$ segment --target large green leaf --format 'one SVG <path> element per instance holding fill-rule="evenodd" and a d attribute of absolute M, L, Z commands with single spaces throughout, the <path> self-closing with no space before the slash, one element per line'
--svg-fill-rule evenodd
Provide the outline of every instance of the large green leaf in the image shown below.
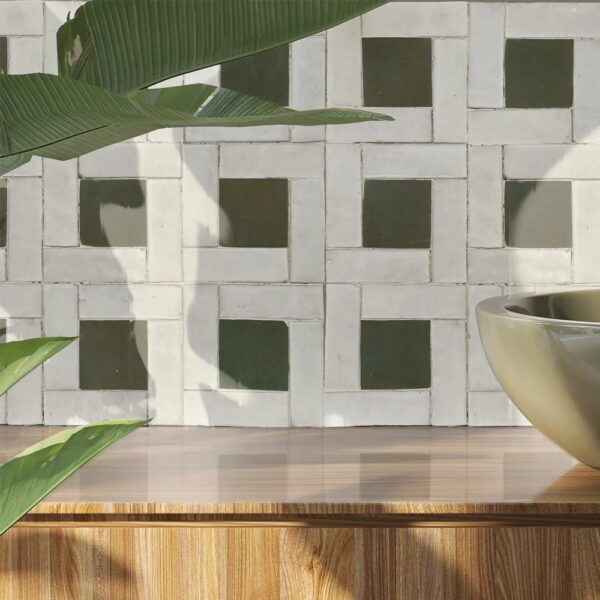
<path fill-rule="evenodd" d="M 143 420 L 131 420 L 121 419 L 101 422 L 60 432 L 27 449 L 0 467 L 0 536 L 61 483 L 105 448 L 148 422 Z"/>
<path fill-rule="evenodd" d="M 57 35 L 59 74 L 106 88 L 114 92 L 123 93 L 146 87 L 171 77 L 272 48 L 332 27 L 388 2 L 390 0 L 92 0 L 77 10 L 74 17 L 60 28 Z"/>
<path fill-rule="evenodd" d="M 31 75 L 0 76 L 0 159 L 8 157 L 20 157 L 27 153 L 60 160 L 66 160 L 162 127 L 241 127 L 261 125 L 311 125 L 353 123 L 375 120 L 390 120 L 388 116 L 355 109 L 323 109 L 296 111 L 276 105 L 262 99 L 201 84 L 156 90 L 146 90 L 122 96 L 94 86 L 52 75 L 30 74 Z"/>
<path fill-rule="evenodd" d="M 21 166 L 25 164 L 31 160 L 32 155 L 28 153 L 19 154 L 0 158 L 0 176 Z"/>
<path fill-rule="evenodd" d="M 44 337 L 0 344 L 0 395 L 4 394 L 9 388 L 38 366 L 71 343 L 76 338 L 58 337 Z"/>

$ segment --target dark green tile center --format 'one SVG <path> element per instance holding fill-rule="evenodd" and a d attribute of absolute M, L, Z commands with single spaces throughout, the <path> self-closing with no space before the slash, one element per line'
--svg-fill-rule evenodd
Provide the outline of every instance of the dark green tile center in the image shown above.
<path fill-rule="evenodd" d="M 219 353 L 220 387 L 226 389 L 283 390 L 288 390 L 289 368 L 288 335 L 288 325 L 282 321 L 240 320 L 221 320 L 219 324 Z"/>
<path fill-rule="evenodd" d="M 364 188 L 363 211 L 363 246 L 373 248 L 429 248 L 431 244 L 431 182 L 424 180 L 366 180 Z"/>
<path fill-rule="evenodd" d="M 506 106 L 510 108 L 570 108 L 573 103 L 573 40 L 559 39 L 507 39 L 505 50 L 505 84 Z"/>
<path fill-rule="evenodd" d="M 0 37 L 0 75 L 8 73 L 8 41 L 6 37 Z"/>
<path fill-rule="evenodd" d="M 145 246 L 147 238 L 146 215 L 146 181 L 131 179 L 82 179 L 80 183 L 80 238 L 83 245 L 100 247 Z"/>
<path fill-rule="evenodd" d="M 287 106 L 289 102 L 289 46 L 285 45 L 264 52 L 227 62 L 221 65 L 221 86 L 254 96 L 260 97 L 280 105 Z"/>
<path fill-rule="evenodd" d="M 143 321 L 111 320 L 80 321 L 80 337 L 79 341 L 80 363 L 80 388 L 84 390 L 144 390 L 148 389 L 147 356 L 147 323 Z"/>
<path fill-rule="evenodd" d="M 242 247 L 288 247 L 288 179 L 221 179 L 219 189 L 220 216 L 219 221 L 219 237 L 221 246 Z"/>
<path fill-rule="evenodd" d="M 361 388 L 366 390 L 387 389 L 414 389 L 429 388 L 431 384 L 430 341 L 430 321 L 424 320 L 367 320 L 361 322 Z"/>
<path fill-rule="evenodd" d="M 505 242 L 507 246 L 531 248 L 572 248 L 572 228 L 571 183 L 566 181 L 505 181 Z"/>
<path fill-rule="evenodd" d="M 362 42 L 363 64 L 363 90 L 365 106 L 396 107 L 432 107 L 432 61 L 431 38 L 387 38 L 364 38 Z"/>

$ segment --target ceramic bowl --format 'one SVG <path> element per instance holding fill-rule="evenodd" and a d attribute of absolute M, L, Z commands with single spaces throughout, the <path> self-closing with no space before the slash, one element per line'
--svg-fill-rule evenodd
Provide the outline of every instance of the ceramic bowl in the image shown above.
<path fill-rule="evenodd" d="M 529 421 L 553 441 L 586 465 L 600 470 L 600 289 L 545 294 L 496 297 L 480 302 L 477 307 L 477 320 L 485 353 L 494 373 L 504 390 Z"/>

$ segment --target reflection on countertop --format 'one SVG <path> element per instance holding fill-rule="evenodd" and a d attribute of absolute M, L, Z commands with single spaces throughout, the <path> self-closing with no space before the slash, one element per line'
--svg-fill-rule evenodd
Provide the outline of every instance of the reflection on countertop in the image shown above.
<path fill-rule="evenodd" d="M 578 463 L 533 428 L 442 428 L 394 427 L 327 429 L 263 429 L 150 427 L 139 431 L 110 448 L 48 497 L 47 502 L 218 503 L 244 502 L 281 503 L 473 503 L 600 503 L 600 473 Z M 4 460 L 57 428 L 1 426 L 0 431 L 0 459 Z"/>

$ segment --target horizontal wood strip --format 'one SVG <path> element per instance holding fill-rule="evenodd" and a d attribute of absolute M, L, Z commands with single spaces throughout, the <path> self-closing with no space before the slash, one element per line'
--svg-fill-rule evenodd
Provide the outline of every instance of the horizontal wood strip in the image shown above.
<path fill-rule="evenodd" d="M 100 527 L 174 528 L 247 527 L 251 528 L 272 527 L 305 527 L 309 528 L 328 527 L 356 528 L 389 527 L 409 528 L 422 527 L 545 527 L 549 526 L 572 527 L 600 527 L 600 515 L 577 514 L 567 515 L 560 514 L 522 515 L 492 515 L 488 514 L 476 515 L 453 514 L 441 515 L 403 515 L 369 516 L 365 515 L 297 516 L 283 515 L 274 517 L 270 515 L 264 517 L 240 515 L 140 515 L 98 514 L 74 515 L 42 515 L 36 514 L 27 516 L 18 523 L 16 527 L 44 527 L 77 528 Z"/>

